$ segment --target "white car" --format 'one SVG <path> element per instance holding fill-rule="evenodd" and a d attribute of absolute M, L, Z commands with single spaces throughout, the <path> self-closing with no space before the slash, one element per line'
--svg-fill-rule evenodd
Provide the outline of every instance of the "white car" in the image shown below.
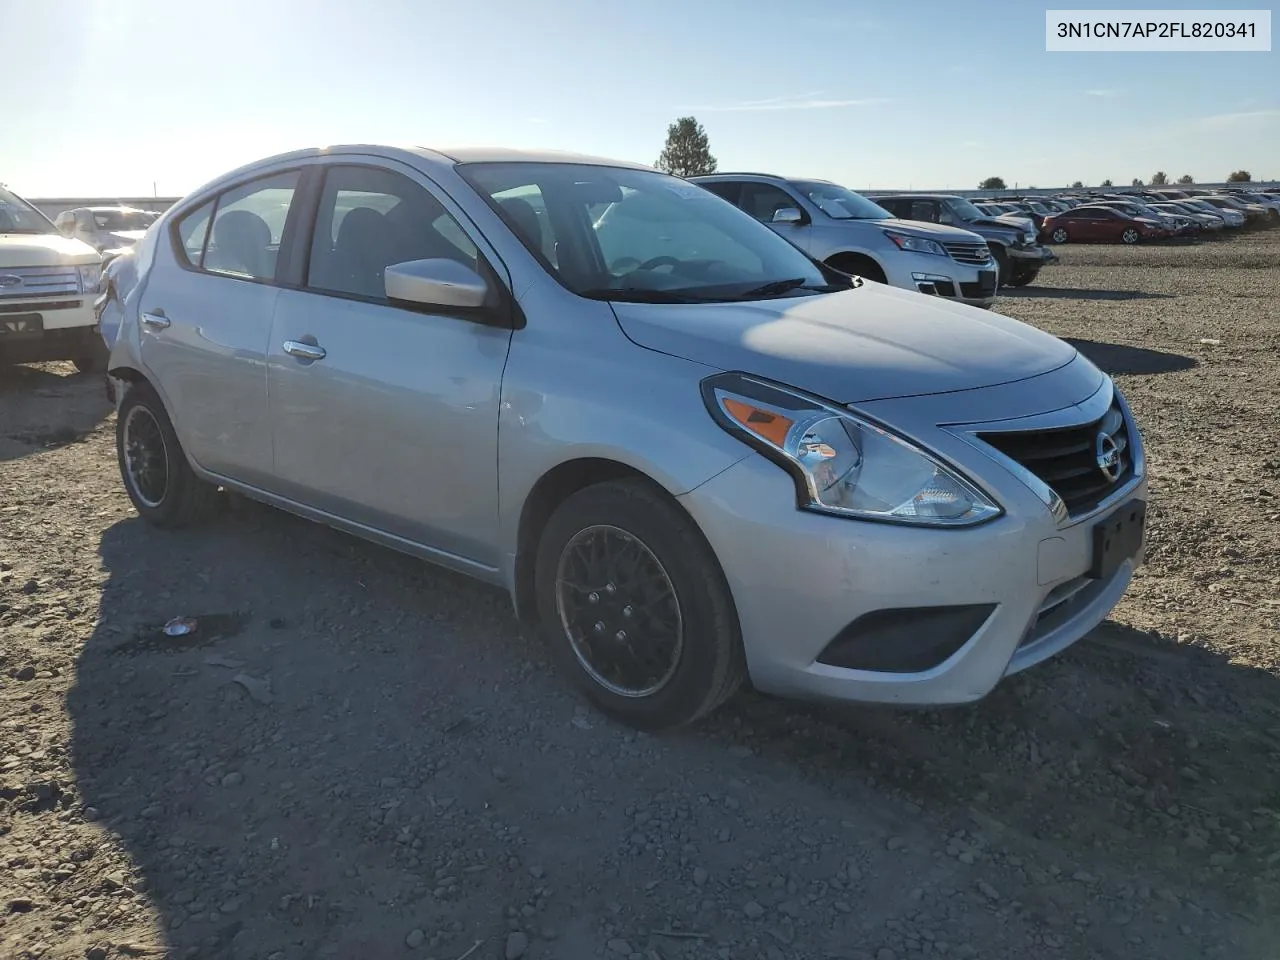
<path fill-rule="evenodd" d="M 744 211 L 699 186 L 639 165 L 578 156 L 488 149 L 439 151 L 363 145 L 306 150 L 270 158 L 221 177 L 171 208 L 136 248 L 136 269 L 115 276 L 123 315 L 108 369 L 118 386 L 117 449 L 123 485 L 142 518 L 167 528 L 209 517 L 221 486 L 504 587 L 521 618 L 540 629 L 558 665 L 600 709 L 642 728 L 688 724 L 723 702 L 745 678 L 772 694 L 903 704 L 966 703 L 1082 638 L 1115 607 L 1143 556 L 1147 482 L 1140 431 L 1114 382 L 1066 341 L 993 312 L 856 278 L 812 258 Z"/>
<path fill-rule="evenodd" d="M 103 260 L 95 248 L 78 239 L 61 236 L 54 226 L 38 209 L 8 189 L 0 186 L 0 363 L 20 363 L 71 359 L 82 372 L 101 370 L 107 353 L 95 329 L 94 301 L 98 293 Z"/>

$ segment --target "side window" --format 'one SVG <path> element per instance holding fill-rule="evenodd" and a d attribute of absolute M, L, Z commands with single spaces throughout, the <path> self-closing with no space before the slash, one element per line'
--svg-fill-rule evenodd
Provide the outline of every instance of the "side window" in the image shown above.
<path fill-rule="evenodd" d="M 553 266 L 558 268 L 558 242 L 555 230 L 549 217 L 544 197 L 537 183 L 515 187 L 492 195 L 498 205 L 500 214 L 519 239 L 530 249 L 540 254 Z"/>
<path fill-rule="evenodd" d="M 210 200 L 186 214 L 177 223 L 177 232 L 181 249 L 181 254 L 191 266 L 200 268 L 215 200 Z"/>
<path fill-rule="evenodd" d="M 741 183 L 737 181 L 720 182 L 700 183 L 699 186 L 734 204 L 738 204 Z"/>
<path fill-rule="evenodd" d="M 478 270 L 478 250 L 460 226 L 428 191 L 401 174 L 371 167 L 333 166 L 326 173 L 312 243 L 306 284 L 312 289 L 376 299 L 385 299 L 384 271 L 388 265 L 423 259 L 450 258 Z"/>
<path fill-rule="evenodd" d="M 939 207 L 936 201 L 928 200 L 912 200 L 906 219 L 927 222 L 940 222 Z"/>
<path fill-rule="evenodd" d="M 202 263 L 203 269 L 216 273 L 261 280 L 273 280 L 286 218 L 300 178 L 300 171 L 290 171 L 250 182 L 229 190 L 219 196 Z"/>
<path fill-rule="evenodd" d="M 937 215 L 933 218 L 935 222 L 946 225 L 956 225 L 961 224 L 965 221 L 956 216 L 947 203 L 943 202 L 936 202 L 934 205 L 937 210 Z"/>
<path fill-rule="evenodd" d="M 742 184 L 741 197 L 738 204 L 743 210 L 756 219 L 764 223 L 771 223 L 776 212 L 784 208 L 799 209 L 801 205 L 786 192 L 771 184 L 746 182 Z"/>

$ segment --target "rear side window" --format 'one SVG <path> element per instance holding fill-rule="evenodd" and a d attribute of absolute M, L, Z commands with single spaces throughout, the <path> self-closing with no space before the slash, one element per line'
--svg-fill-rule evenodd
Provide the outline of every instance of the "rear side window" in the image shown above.
<path fill-rule="evenodd" d="M 752 182 L 747 182 L 742 184 L 742 191 L 738 206 L 761 223 L 771 223 L 777 212 L 784 209 L 798 209 L 799 205 L 792 197 L 778 187 L 768 184 Z"/>
<path fill-rule="evenodd" d="M 220 195 L 204 252 L 203 269 L 211 272 L 259 280 L 273 280 L 286 220 L 300 177 L 300 171 L 290 171 L 236 187 Z"/>
<path fill-rule="evenodd" d="M 306 283 L 311 289 L 384 301 L 386 266 L 422 259 L 452 259 L 478 271 L 479 252 L 460 225 L 428 191 L 401 174 L 370 167 L 334 166 L 326 172 L 311 249 Z"/>
<path fill-rule="evenodd" d="M 180 246 L 187 262 L 192 266 L 200 268 L 210 223 L 210 219 L 216 200 L 210 200 L 186 214 L 177 222 L 177 232 Z"/>
<path fill-rule="evenodd" d="M 727 181 L 725 182 L 705 182 L 699 183 L 699 185 L 726 200 L 736 205 L 741 187 L 740 182 L 734 181 Z"/>

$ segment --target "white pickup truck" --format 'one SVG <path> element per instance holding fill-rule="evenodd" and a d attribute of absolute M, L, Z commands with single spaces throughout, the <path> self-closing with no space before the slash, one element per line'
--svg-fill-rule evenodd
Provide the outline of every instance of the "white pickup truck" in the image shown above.
<path fill-rule="evenodd" d="M 29 203 L 0 185 L 0 364 L 61 360 L 72 360 L 81 372 L 102 370 L 107 356 L 104 344 L 96 329 L 94 303 L 99 291 L 103 262 L 97 250 L 80 240 L 62 236 L 50 220 Z"/>

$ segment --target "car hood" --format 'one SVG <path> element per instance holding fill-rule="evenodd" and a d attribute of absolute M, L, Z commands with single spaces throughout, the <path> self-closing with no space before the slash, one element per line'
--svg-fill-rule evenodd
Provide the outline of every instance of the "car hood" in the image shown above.
<path fill-rule="evenodd" d="M 1067 364 L 1077 351 L 1064 341 L 1010 318 L 930 296 L 868 282 L 858 289 L 831 294 L 737 303 L 675 305 L 612 303 L 623 333 L 640 346 L 721 369 L 741 371 L 789 385 L 841 404 L 941 393 L 991 386 L 1037 376 Z"/>
<path fill-rule="evenodd" d="M 969 230 L 930 222 L 895 218 L 871 221 L 885 229 L 890 229 L 906 234 L 925 237 L 943 242 L 971 242 L 982 239 Z"/>
<path fill-rule="evenodd" d="M 54 266 L 66 264 L 82 264 L 99 262 L 100 256 L 92 247 L 82 241 L 57 234 L 34 234 L 0 233 L 0 269 L 35 266 Z"/>
<path fill-rule="evenodd" d="M 991 217 L 986 217 L 972 222 L 982 226 L 990 226 L 1021 231 L 1027 231 L 1034 232 L 1034 222 L 1028 217 L 1017 215 L 1000 215 Z"/>

